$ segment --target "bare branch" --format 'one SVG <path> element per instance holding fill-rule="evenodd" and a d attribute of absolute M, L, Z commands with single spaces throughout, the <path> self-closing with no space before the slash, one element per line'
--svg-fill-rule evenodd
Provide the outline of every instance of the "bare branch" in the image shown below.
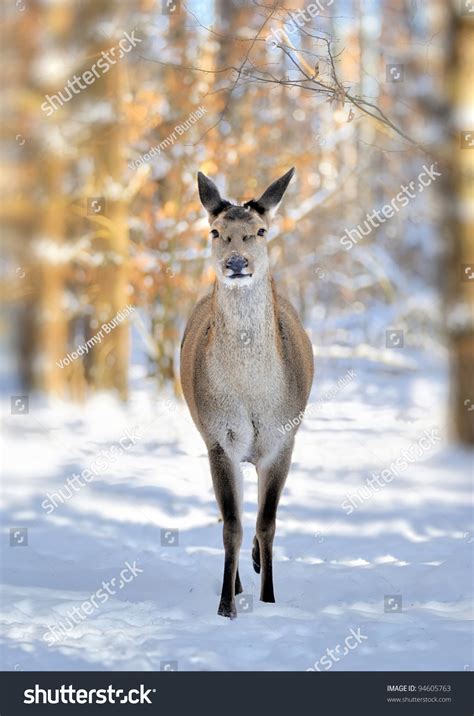
<path fill-rule="evenodd" d="M 293 87 L 322 96 L 328 101 L 351 105 L 367 116 L 384 125 L 401 138 L 424 153 L 429 154 L 428 150 L 393 121 L 387 115 L 377 104 L 362 96 L 352 94 L 349 87 L 345 87 L 338 75 L 335 60 L 344 50 L 337 54 L 332 53 L 331 40 L 323 30 L 299 26 L 299 31 L 304 35 L 324 44 L 325 54 L 305 49 L 296 48 L 284 29 L 280 29 L 280 34 L 286 41 L 274 43 L 274 49 L 281 51 L 295 69 L 297 76 L 293 77 L 278 76 L 268 68 L 269 63 L 256 65 L 250 58 L 251 52 L 258 43 L 268 44 L 268 39 L 260 36 L 268 22 L 275 18 L 283 22 L 288 18 L 292 19 L 291 10 L 277 4 L 269 6 L 255 2 L 255 6 L 267 12 L 256 34 L 248 39 L 221 33 L 202 24 L 194 13 L 187 7 L 187 12 L 194 18 L 198 26 L 215 37 L 237 43 L 247 43 L 248 47 L 239 66 L 231 66 L 212 69 L 174 64 L 143 57 L 145 59 L 180 70 L 186 70 L 216 75 L 234 72 L 235 76 L 229 86 L 216 90 L 211 94 L 225 92 L 227 96 L 224 106 L 217 120 L 204 132 L 199 141 L 221 123 L 226 116 L 231 98 L 237 87 L 257 83 Z M 308 64 L 307 59 L 326 61 L 330 69 L 330 80 L 326 83 Z"/>

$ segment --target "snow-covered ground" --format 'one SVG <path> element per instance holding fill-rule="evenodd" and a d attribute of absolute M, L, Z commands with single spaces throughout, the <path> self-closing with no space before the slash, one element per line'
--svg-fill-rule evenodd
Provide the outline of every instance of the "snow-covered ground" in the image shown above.
<path fill-rule="evenodd" d="M 3 493 L 3 668 L 9 670 L 158 670 L 165 667 L 183 670 L 305 670 L 317 664 L 321 670 L 461 670 L 474 668 L 470 622 L 473 540 L 470 483 L 473 456 L 449 445 L 443 408 L 446 400 L 445 365 L 429 356 L 417 356 L 418 368 L 406 369 L 364 357 L 319 358 L 312 402 L 314 406 L 351 369 L 356 376 L 311 410 L 298 434 L 293 464 L 279 511 L 274 560 L 276 605 L 259 602 L 259 578 L 252 569 L 250 553 L 256 514 L 256 476 L 251 465 L 245 466 L 244 537 L 240 566 L 244 590 L 238 618 L 232 621 L 217 616 L 223 561 L 221 531 L 204 449 L 183 404 L 158 393 L 138 368 L 134 371 L 131 405 L 122 408 L 109 397 L 99 397 L 82 406 L 46 403 L 31 397 L 28 414 L 10 415 L 9 403 L 4 410 L 4 468 L 6 482 Z M 398 460 L 395 473 L 384 473 L 388 483 L 365 482 Z M 403 450 L 424 453 L 403 469 Z M 344 642 L 351 630 L 360 637 L 353 648 L 345 649 Z M 87 469 L 80 481 L 66 491 L 66 479 Z M 433 439 L 419 443 L 426 429 Z M 365 486 L 363 501 L 353 496 Z M 64 503 L 53 495 L 62 489 Z"/>

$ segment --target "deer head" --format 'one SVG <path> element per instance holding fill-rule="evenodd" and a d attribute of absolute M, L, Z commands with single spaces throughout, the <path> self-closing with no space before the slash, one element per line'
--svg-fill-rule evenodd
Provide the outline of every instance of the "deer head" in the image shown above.
<path fill-rule="evenodd" d="M 211 250 L 212 260 L 218 282 L 231 289 L 250 287 L 268 274 L 268 256 L 266 238 L 271 219 L 287 188 L 295 170 L 292 168 L 284 175 L 272 183 L 258 199 L 248 201 L 241 205 L 236 205 L 222 198 L 215 183 L 202 173 L 198 172 L 198 184 L 200 200 L 208 213 L 212 243 Z"/>

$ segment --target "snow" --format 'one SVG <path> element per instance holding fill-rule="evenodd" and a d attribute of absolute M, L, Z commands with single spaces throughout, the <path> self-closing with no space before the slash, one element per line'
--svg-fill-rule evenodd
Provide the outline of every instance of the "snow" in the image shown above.
<path fill-rule="evenodd" d="M 131 401 L 126 407 L 102 394 L 79 407 L 30 395 L 29 414 L 10 415 L 10 403 L 4 405 L 4 466 L 3 515 L 5 555 L 3 567 L 3 668 L 7 670 L 160 670 L 167 667 L 182 670 L 307 670 L 358 629 L 364 636 L 359 645 L 327 663 L 334 670 L 473 670 L 470 599 L 474 534 L 470 504 L 471 454 L 450 444 L 442 406 L 446 404 L 446 367 L 442 360 L 418 352 L 408 362 L 384 361 L 379 356 L 341 353 L 319 357 L 310 410 L 298 433 L 293 463 L 279 511 L 274 553 L 276 605 L 259 602 L 259 576 L 252 570 L 251 547 L 256 515 L 257 484 L 253 467 L 245 464 L 244 533 L 240 567 L 245 596 L 236 621 L 217 617 L 223 562 L 221 530 L 204 448 L 183 403 L 169 394 L 160 394 L 140 367 L 133 368 Z M 138 567 L 132 579 L 79 619 L 51 645 L 44 638 L 50 625 L 67 624 L 72 610 L 99 593 L 104 580 L 118 579 L 126 564 Z M 442 437 L 378 491 L 367 489 L 366 478 L 383 470 L 433 428 Z M 42 506 L 49 493 L 63 491 L 67 478 L 95 464 L 96 475 L 51 511 Z M 340 505 L 364 486 L 368 496 L 350 515 Z M 10 527 L 28 529 L 28 546 L 8 546 Z M 384 612 L 384 601 L 398 597 L 402 596 L 402 610 Z M 135 436 L 136 443 L 118 451 L 127 430 Z M 356 377 L 337 390 L 337 383 L 351 369 Z"/>

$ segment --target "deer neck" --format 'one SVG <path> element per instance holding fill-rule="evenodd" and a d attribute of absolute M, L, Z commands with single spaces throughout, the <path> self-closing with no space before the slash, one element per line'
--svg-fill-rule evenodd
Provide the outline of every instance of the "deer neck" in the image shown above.
<path fill-rule="evenodd" d="M 269 273 L 249 287 L 237 288 L 230 288 L 216 282 L 213 297 L 213 331 L 216 345 L 225 345 L 228 354 L 232 351 L 239 353 L 252 345 L 254 355 L 267 356 L 276 349 L 276 325 L 273 282 Z"/>

